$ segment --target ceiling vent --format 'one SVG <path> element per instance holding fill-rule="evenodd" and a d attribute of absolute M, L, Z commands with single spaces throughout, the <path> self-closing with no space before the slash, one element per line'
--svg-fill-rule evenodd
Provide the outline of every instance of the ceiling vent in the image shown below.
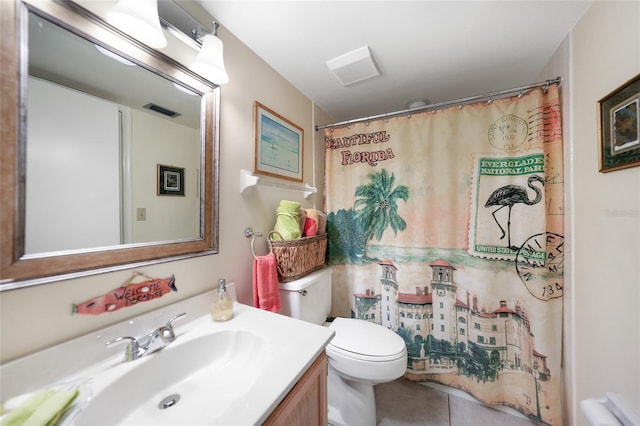
<path fill-rule="evenodd" d="M 357 49 L 327 61 L 327 67 L 331 70 L 342 85 L 346 86 L 378 76 L 381 74 L 372 58 L 368 45 Z"/>
<path fill-rule="evenodd" d="M 143 108 L 165 115 L 169 117 L 174 118 L 180 116 L 181 114 L 156 104 L 152 103 L 149 103 L 145 105 L 144 104 Z"/>

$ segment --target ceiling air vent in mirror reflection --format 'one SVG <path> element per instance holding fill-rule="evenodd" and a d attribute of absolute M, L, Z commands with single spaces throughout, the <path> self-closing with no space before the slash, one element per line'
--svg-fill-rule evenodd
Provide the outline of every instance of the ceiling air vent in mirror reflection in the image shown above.
<path fill-rule="evenodd" d="M 181 115 L 181 114 L 163 107 L 155 104 L 153 103 L 149 103 L 145 105 L 144 104 L 143 108 L 148 109 L 161 114 L 174 118 Z"/>

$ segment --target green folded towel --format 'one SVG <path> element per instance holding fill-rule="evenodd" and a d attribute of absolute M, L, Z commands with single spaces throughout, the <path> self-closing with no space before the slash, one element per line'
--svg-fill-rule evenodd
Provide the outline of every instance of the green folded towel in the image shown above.
<path fill-rule="evenodd" d="M 20 425 L 35 426 L 45 426 L 54 425 L 66 411 L 77 397 L 79 393 L 78 389 L 70 390 L 54 390 L 50 389 L 37 392 L 30 397 L 20 406 L 3 417 L 0 423 L 3 426 L 16 426 Z"/>
<path fill-rule="evenodd" d="M 294 201 L 282 200 L 276 210 L 277 217 L 275 226 L 274 227 L 274 231 L 280 234 L 284 240 L 301 238 L 301 231 L 299 213 L 300 215 L 300 203 Z M 278 234 L 273 234 L 272 239 L 276 240 L 280 239 Z"/>

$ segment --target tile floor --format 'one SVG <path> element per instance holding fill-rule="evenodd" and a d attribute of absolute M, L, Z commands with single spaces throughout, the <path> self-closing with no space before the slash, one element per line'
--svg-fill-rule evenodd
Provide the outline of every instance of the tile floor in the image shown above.
<path fill-rule="evenodd" d="M 511 414 L 495 409 L 472 400 L 468 397 L 456 396 L 448 392 L 444 392 L 421 384 L 400 379 L 389 383 L 378 385 L 374 388 L 377 408 L 377 426 L 409 426 L 413 425 L 434 426 L 530 426 L 534 424 L 519 413 Z"/>

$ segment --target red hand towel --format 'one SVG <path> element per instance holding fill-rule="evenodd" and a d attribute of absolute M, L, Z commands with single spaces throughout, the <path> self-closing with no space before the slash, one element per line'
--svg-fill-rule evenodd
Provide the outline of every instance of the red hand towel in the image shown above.
<path fill-rule="evenodd" d="M 306 217 L 304 227 L 304 236 L 307 237 L 315 236 L 317 233 L 317 229 L 319 217 L 319 211 L 314 209 L 305 209 Z"/>
<path fill-rule="evenodd" d="M 279 286 L 277 274 L 275 255 L 272 252 L 264 256 L 259 256 L 255 258 L 253 266 L 253 292 L 254 306 L 261 309 L 273 312 L 280 313 L 280 306 Z"/>
<path fill-rule="evenodd" d="M 305 222 L 304 231 L 304 236 L 306 237 L 315 236 L 317 232 L 317 221 L 311 217 L 307 217 Z"/>

